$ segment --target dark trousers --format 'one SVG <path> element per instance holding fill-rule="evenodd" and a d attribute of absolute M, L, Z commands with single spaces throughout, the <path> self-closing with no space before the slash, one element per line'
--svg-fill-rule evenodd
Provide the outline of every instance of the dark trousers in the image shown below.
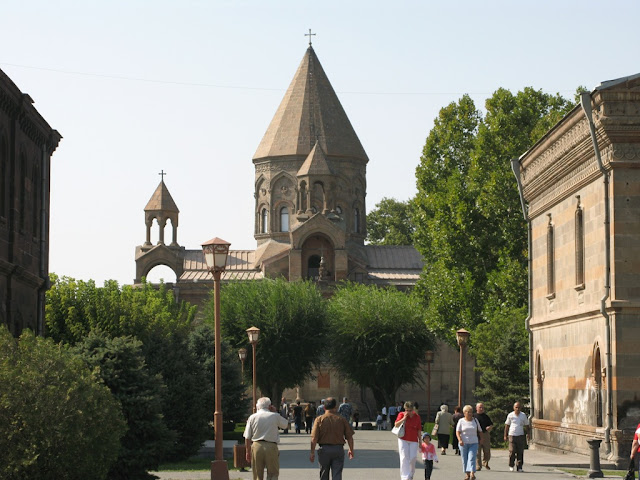
<path fill-rule="evenodd" d="M 512 467 L 517 466 L 518 470 L 522 469 L 523 463 L 523 456 L 526 443 L 526 435 L 520 435 L 518 436 L 509 436 L 509 466 Z M 517 465 L 515 462 L 517 458 Z"/>
<path fill-rule="evenodd" d="M 311 433 L 311 432 L 313 425 L 313 417 L 305 417 L 306 433 Z"/>
<path fill-rule="evenodd" d="M 324 445 L 319 448 L 318 453 L 318 461 L 320 465 L 320 480 L 329 480 L 329 473 L 331 470 L 331 476 L 332 480 L 342 480 L 342 472 L 344 464 L 344 460 L 345 454 L 343 445 Z"/>
<path fill-rule="evenodd" d="M 302 418 L 300 417 L 296 417 L 294 418 L 295 428 L 295 432 L 299 434 L 300 433 L 301 433 L 302 422 Z"/>
<path fill-rule="evenodd" d="M 433 460 L 424 460 L 425 470 L 425 480 L 430 480 L 433 468 Z"/>
<path fill-rule="evenodd" d="M 448 447 L 450 435 L 448 434 L 437 434 L 438 442 L 438 448 L 443 448 L 446 450 Z"/>
<path fill-rule="evenodd" d="M 457 452 L 459 450 L 458 439 L 456 434 L 454 433 L 451 440 L 452 444 L 452 448 Z"/>

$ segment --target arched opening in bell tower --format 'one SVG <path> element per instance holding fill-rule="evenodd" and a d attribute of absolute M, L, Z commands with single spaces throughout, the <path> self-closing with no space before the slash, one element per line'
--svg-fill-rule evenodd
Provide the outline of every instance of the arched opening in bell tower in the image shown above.
<path fill-rule="evenodd" d="M 332 242 L 325 235 L 317 233 L 306 239 L 302 246 L 302 275 L 304 279 L 319 280 L 335 280 L 335 269 L 334 250 Z"/>

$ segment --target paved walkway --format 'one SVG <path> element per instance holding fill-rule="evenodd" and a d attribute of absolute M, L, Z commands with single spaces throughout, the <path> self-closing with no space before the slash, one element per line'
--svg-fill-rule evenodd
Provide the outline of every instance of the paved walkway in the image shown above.
<path fill-rule="evenodd" d="M 355 458 L 350 462 L 346 456 L 343 477 L 346 480 L 394 480 L 400 478 L 397 448 L 397 437 L 389 431 L 358 431 L 354 437 L 355 447 Z M 491 471 L 483 470 L 476 473 L 477 480 L 502 480 L 520 478 L 543 480 L 568 480 L 573 477 L 556 469 L 560 466 L 582 468 L 588 468 L 589 461 L 588 457 L 574 454 L 553 454 L 532 450 L 526 450 L 524 458 L 524 473 L 520 474 L 508 471 L 508 452 L 504 450 L 492 450 Z M 310 439 L 308 434 L 293 434 L 281 435 L 280 453 L 281 467 L 279 480 L 319 480 L 319 471 L 317 461 L 312 465 L 309 460 Z M 464 476 L 459 455 L 455 456 L 450 448 L 445 456 L 440 456 L 440 462 L 434 465 L 432 480 L 462 480 Z M 210 479 L 210 472 L 153 472 L 163 480 L 191 480 Z M 230 474 L 230 480 L 249 480 L 253 477 L 250 471 L 241 472 L 233 470 Z M 417 460 L 415 480 L 421 480 L 425 477 L 422 462 Z"/>

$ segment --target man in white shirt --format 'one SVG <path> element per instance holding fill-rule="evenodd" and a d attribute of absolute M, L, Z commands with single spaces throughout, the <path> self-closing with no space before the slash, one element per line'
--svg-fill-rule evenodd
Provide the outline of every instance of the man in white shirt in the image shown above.
<path fill-rule="evenodd" d="M 529 424 L 528 417 L 521 410 L 522 407 L 520 402 L 514 403 L 514 411 L 509 413 L 505 422 L 504 440 L 509 439 L 509 466 L 511 472 L 513 470 L 516 465 L 518 473 L 523 471 L 523 456 L 526 443 L 526 439 L 529 439 Z M 515 461 L 517 456 L 517 465 Z"/>
<path fill-rule="evenodd" d="M 263 480 L 265 466 L 267 470 L 267 480 L 277 480 L 279 475 L 279 454 L 278 449 L 279 437 L 278 428 L 288 428 L 288 420 L 282 417 L 271 404 L 270 398 L 262 397 L 256 401 L 256 412 L 250 416 L 247 422 L 244 434 L 246 450 L 246 460 L 252 464 L 253 480 Z"/>

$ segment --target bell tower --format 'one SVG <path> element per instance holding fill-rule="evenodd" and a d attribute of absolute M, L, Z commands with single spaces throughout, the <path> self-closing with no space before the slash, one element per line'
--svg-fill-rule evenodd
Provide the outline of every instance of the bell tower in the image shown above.
<path fill-rule="evenodd" d="M 143 245 L 136 247 L 136 274 L 135 283 L 140 283 L 150 270 L 159 265 L 164 265 L 172 269 L 178 279 L 183 272 L 184 250 L 177 242 L 177 235 L 179 211 L 164 181 L 165 172 L 161 171 L 161 181 L 152 195 L 144 210 L 145 214 L 146 239 Z M 168 219 L 172 224 L 172 239 L 169 245 L 165 245 L 165 229 Z M 155 220 L 158 227 L 158 240 L 155 246 L 151 243 L 151 232 Z"/>
<path fill-rule="evenodd" d="M 279 107 L 253 157 L 255 168 L 255 237 L 257 242 L 256 263 L 266 275 L 282 275 L 290 279 L 319 277 L 321 271 L 331 281 L 342 280 L 358 265 L 366 265 L 366 256 L 362 250 L 366 233 L 366 168 L 368 158 L 346 114 L 313 49 L 309 46 Z M 323 268 L 318 267 L 323 260 Z"/>

